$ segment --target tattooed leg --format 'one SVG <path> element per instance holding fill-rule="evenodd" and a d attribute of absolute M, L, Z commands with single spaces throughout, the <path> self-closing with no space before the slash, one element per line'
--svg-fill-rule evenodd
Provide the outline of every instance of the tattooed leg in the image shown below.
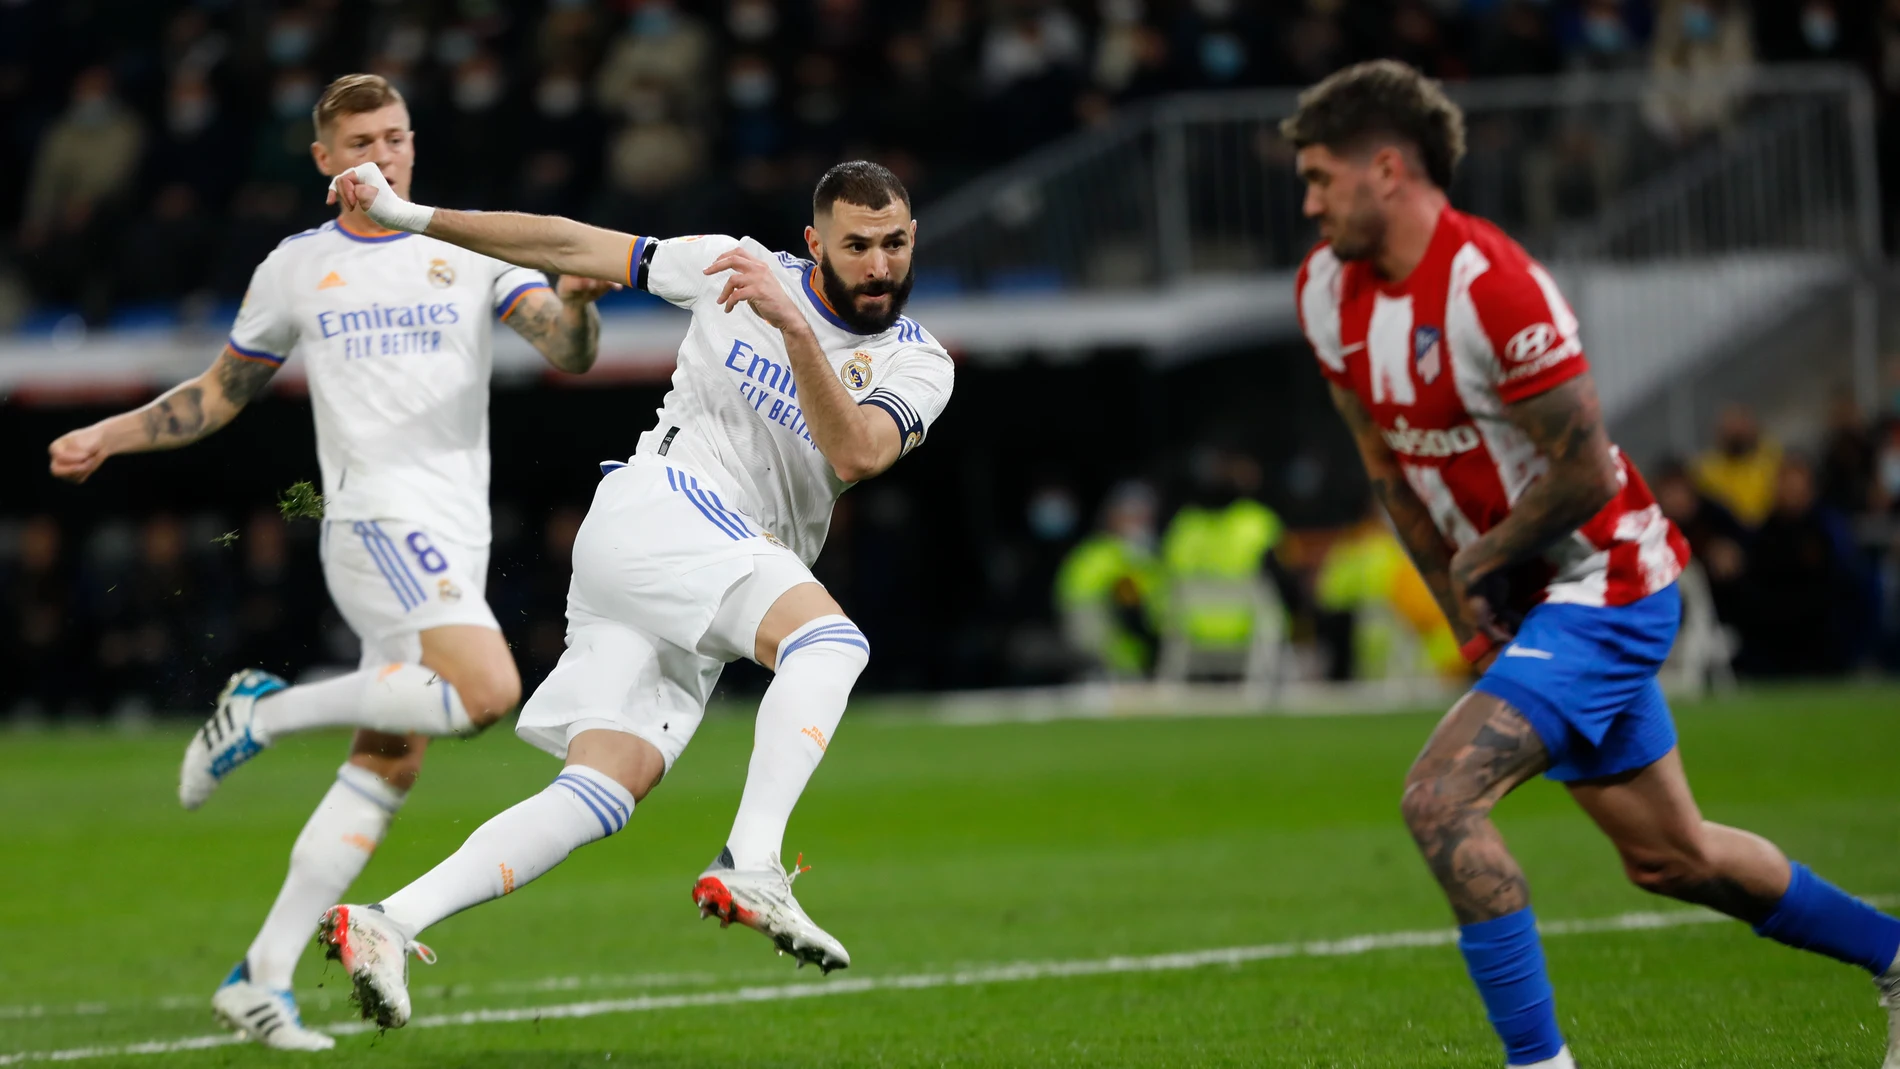
<path fill-rule="evenodd" d="M 1550 766 L 1550 756 L 1524 716 L 1497 696 L 1475 692 L 1466 695 L 1443 719 L 1409 774 L 1403 802 L 1404 817 L 1428 864 L 1444 890 L 1459 923 L 1459 951 L 1512 1066 L 1574 1068 L 1557 1021 L 1555 1004 L 1524 876 L 1489 816 L 1495 804 L 1514 788 Z"/>
<path fill-rule="evenodd" d="M 1649 892 L 1701 905 L 1755 925 L 1767 918 L 1788 888 L 1791 866 L 1778 848 L 1759 835 L 1703 820 L 1689 787 L 1679 753 L 1673 750 L 1651 766 L 1612 778 L 1569 785 L 1574 798 L 1616 845 L 1631 883 Z"/>
<path fill-rule="evenodd" d="M 1651 766 L 1611 779 L 1571 784 L 1572 795 L 1617 846 L 1630 881 L 1648 891 L 1710 908 L 1749 923 L 1760 936 L 1859 966 L 1880 979 L 1892 1012 L 1888 1066 L 1900 1066 L 1900 931 L 1900 922 L 1832 885 L 1802 865 L 1790 862 L 1775 845 L 1758 835 L 1704 820 L 1695 805 L 1678 752 L 1673 750 Z"/>
<path fill-rule="evenodd" d="M 1409 773 L 1402 804 L 1404 818 L 1427 863 L 1444 890 L 1460 924 L 1471 924 L 1514 913 L 1528 905 L 1528 891 L 1522 872 L 1490 818 L 1491 809 L 1511 790 L 1549 767 L 1549 756 L 1527 720 L 1507 703 L 1492 695 L 1473 691 L 1445 716 Z"/>

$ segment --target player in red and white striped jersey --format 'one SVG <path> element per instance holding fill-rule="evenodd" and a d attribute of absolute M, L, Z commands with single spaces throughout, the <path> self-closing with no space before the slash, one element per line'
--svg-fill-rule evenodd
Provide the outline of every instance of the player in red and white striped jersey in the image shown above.
<path fill-rule="evenodd" d="M 1368 260 L 1346 260 L 1323 242 L 1308 257 L 1299 275 L 1299 312 L 1327 380 L 1357 398 L 1443 537 L 1460 550 L 1502 524 L 1552 463 L 1529 432 L 1508 417 L 1507 407 L 1571 383 L 1567 396 L 1590 374 L 1574 315 L 1548 273 L 1494 225 L 1445 207 L 1415 268 L 1400 281 L 1383 280 Z M 1667 521 L 1634 465 L 1609 446 L 1615 492 L 1596 514 L 1542 552 L 1510 567 L 1511 588 L 1528 599 L 1596 606 L 1632 604 L 1674 583 L 1688 559 L 1688 545 Z"/>
<path fill-rule="evenodd" d="M 1562 782 L 1617 846 L 1630 879 L 1645 889 L 1709 907 L 1751 923 L 1760 935 L 1865 967 L 1878 981 L 1891 1020 L 1886 1069 L 1900 1068 L 1900 923 L 1833 887 L 1757 835 L 1702 820 L 1683 772 L 1669 711 L 1654 677 L 1673 644 L 1682 606 L 1675 585 L 1689 552 L 1634 467 L 1607 438 L 1576 318 L 1548 273 L 1494 225 L 1453 209 L 1445 192 L 1464 147 L 1463 115 L 1436 87 L 1407 65 L 1383 60 L 1343 70 L 1308 91 L 1281 130 L 1296 149 L 1308 217 L 1318 221 L 1322 242 L 1306 259 L 1297 278 L 1300 320 L 1383 504 L 1483 678 L 1444 718 L 1408 776 L 1402 811 L 1461 924 L 1461 948 L 1512 1066 L 1574 1067 L 1559 1029 L 1523 874 L 1488 816 L 1501 797 L 1541 772 Z"/>

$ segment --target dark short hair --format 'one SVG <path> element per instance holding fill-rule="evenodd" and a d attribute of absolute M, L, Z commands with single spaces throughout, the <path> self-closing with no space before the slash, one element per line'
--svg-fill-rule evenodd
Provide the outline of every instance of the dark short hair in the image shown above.
<path fill-rule="evenodd" d="M 1298 149 L 1318 145 L 1337 152 L 1357 151 L 1378 140 L 1400 140 L 1418 151 L 1430 180 L 1441 189 L 1449 188 L 1457 165 L 1465 153 L 1464 115 L 1435 82 L 1407 64 L 1392 60 L 1375 60 L 1339 70 L 1301 94 L 1297 113 L 1281 122 L 1280 133 Z"/>
<path fill-rule="evenodd" d="M 856 160 L 837 164 L 825 173 L 816 185 L 813 195 L 813 214 L 828 214 L 834 204 L 839 201 L 875 210 L 885 208 L 894 200 L 902 201 L 908 207 L 912 204 L 908 192 L 896 175 L 888 169 L 872 161 Z"/>
<path fill-rule="evenodd" d="M 324 137 L 332 124 L 340 116 L 375 111 L 387 106 L 405 103 L 403 97 L 393 84 L 379 74 L 357 73 L 340 76 L 325 88 L 312 112 L 313 125 L 319 138 Z"/>

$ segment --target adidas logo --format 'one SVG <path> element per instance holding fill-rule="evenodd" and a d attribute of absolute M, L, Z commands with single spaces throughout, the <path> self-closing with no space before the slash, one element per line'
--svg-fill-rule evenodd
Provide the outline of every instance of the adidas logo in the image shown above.
<path fill-rule="evenodd" d="M 327 274 L 320 282 L 317 287 L 318 291 L 347 285 L 344 279 L 337 273 L 333 271 Z"/>

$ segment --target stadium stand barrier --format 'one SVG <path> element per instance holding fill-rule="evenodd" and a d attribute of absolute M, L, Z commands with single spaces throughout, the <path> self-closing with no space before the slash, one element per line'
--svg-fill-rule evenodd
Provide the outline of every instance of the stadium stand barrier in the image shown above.
<path fill-rule="evenodd" d="M 1855 289 L 1855 381 L 1865 399 L 1876 389 L 1876 304 L 1870 278 L 1881 257 L 1873 99 L 1862 74 L 1846 66 L 1760 67 L 1730 80 L 1661 78 L 1642 72 L 1471 82 L 1446 87 L 1467 111 L 1471 148 L 1452 194 L 1461 206 L 1499 222 L 1551 266 L 1583 322 L 1606 407 L 1613 419 L 1743 337 L 1756 336 L 1824 290 Z M 1195 321 L 1173 344 L 1133 334 L 1163 358 L 1190 354 L 1211 335 L 1268 340 L 1297 332 L 1289 279 L 1308 246 L 1292 154 L 1275 127 L 1296 105 L 1290 90 L 1171 97 L 1133 111 L 1119 123 L 1054 144 L 927 207 L 931 294 L 1039 293 L 1046 328 L 1088 337 L 1087 302 L 1147 310 L 1159 322 Z M 1679 94 L 1725 94 L 1724 116 L 1701 129 L 1661 131 L 1657 113 Z M 1205 317 L 1176 316 L 1191 303 L 1239 285 L 1253 298 Z"/>

